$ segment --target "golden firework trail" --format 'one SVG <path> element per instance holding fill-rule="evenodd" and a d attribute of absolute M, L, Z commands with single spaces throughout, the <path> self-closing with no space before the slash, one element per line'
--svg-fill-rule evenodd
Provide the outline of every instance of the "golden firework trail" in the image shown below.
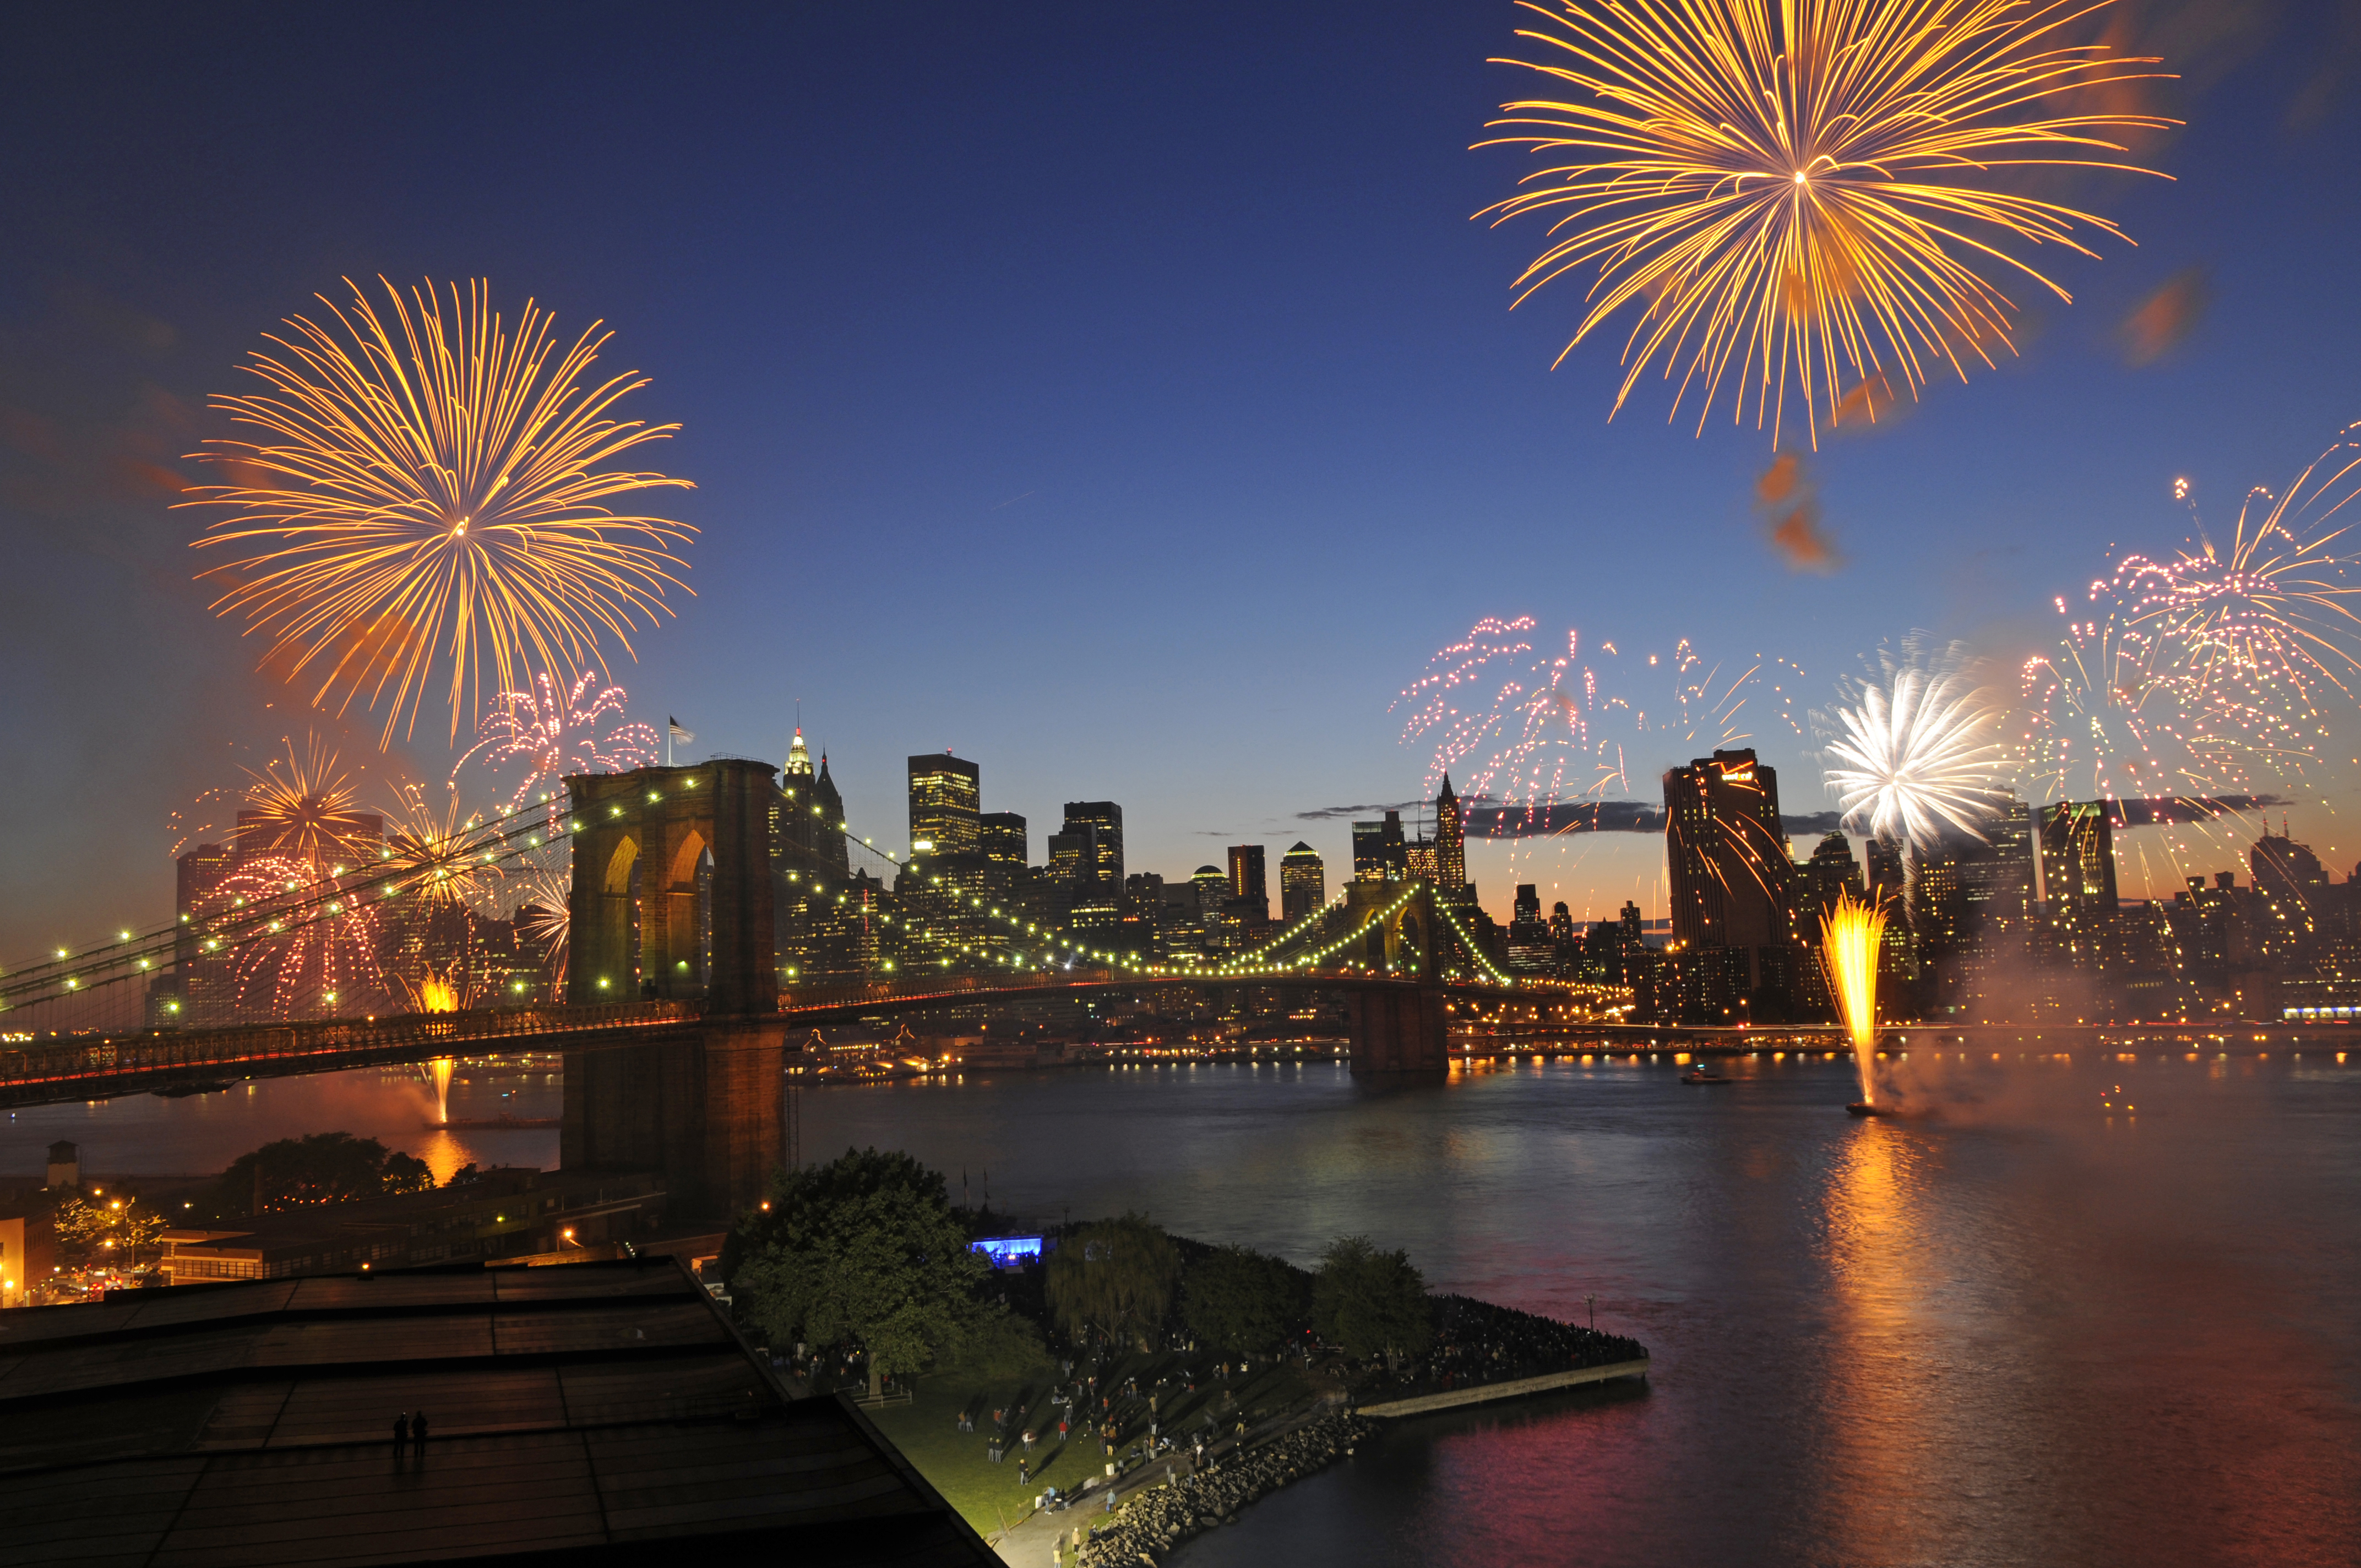
<path fill-rule="evenodd" d="M 396 873 L 388 887 L 433 909 L 489 909 L 506 871 L 500 854 L 505 846 L 500 824 L 462 815 L 457 791 L 445 788 L 440 810 L 432 803 L 426 786 L 409 783 L 401 790 L 380 856 L 379 870 Z"/>
<path fill-rule="evenodd" d="M 1876 1047 L 1878 959 L 1887 918 L 1884 910 L 1844 892 L 1823 917 L 1822 956 L 1828 981 L 1855 1054 L 1864 1103 L 1873 1103 L 1872 1066 Z"/>
<path fill-rule="evenodd" d="M 194 545 L 236 554 L 200 574 L 225 587 L 212 608 L 269 640 L 264 665 L 316 685 L 313 703 L 390 702 L 380 744 L 415 719 L 439 673 L 447 671 L 451 736 L 474 719 L 485 692 L 520 688 L 534 671 L 603 672 L 606 636 L 629 653 L 640 614 L 654 626 L 685 564 L 674 552 L 696 532 L 686 523 L 608 510 L 609 499 L 690 481 L 603 466 L 679 428 L 608 417 L 618 401 L 649 379 L 631 371 L 589 387 L 585 378 L 610 334 L 597 322 L 561 354 L 550 317 L 528 300 L 512 330 L 490 306 L 489 284 L 450 285 L 447 302 L 429 287 L 402 293 L 383 279 L 390 308 L 382 314 L 356 286 L 346 306 L 319 296 L 334 325 L 295 315 L 245 367 L 269 389 L 251 395 L 216 395 L 210 405 L 262 433 L 260 440 L 213 439 L 192 458 L 220 466 L 230 482 L 192 488 L 185 506 L 225 508 Z"/>
<path fill-rule="evenodd" d="M 307 868 L 313 879 L 374 856 L 379 836 L 379 819 L 359 808 L 356 794 L 332 750 L 324 752 L 316 737 L 309 737 L 301 755 L 289 738 L 285 759 L 274 759 L 261 771 L 247 770 L 251 782 L 243 793 L 234 832 L 241 855 L 267 854 L 289 859 Z"/>
<path fill-rule="evenodd" d="M 2065 167 L 2145 173 L 2111 136 L 2179 123 L 2097 104 L 2075 113 L 2061 99 L 2158 77 L 2154 60 L 2063 41 L 2067 29 L 2108 0 L 1563 0 L 1554 8 L 1519 0 L 1554 27 L 1518 33 L 1554 51 L 1542 61 L 1501 60 L 1579 90 L 1580 98 L 1511 100 L 1482 146 L 1521 146 L 1556 160 L 1524 178 L 1526 189 L 1477 213 L 1498 225 L 1532 212 L 1549 216 L 1551 243 L 1516 280 L 1517 303 L 1566 273 L 1595 272 L 1584 317 L 1558 361 L 1628 304 L 1640 309 L 1624 347 L 1618 411 L 1651 365 L 1679 379 L 1671 416 L 1693 387 L 1700 391 L 1699 432 L 1730 379 L 1736 423 L 1751 399 L 1777 446 L 1794 392 L 1816 444 L 1819 423 L 1874 412 L 1897 380 L 1913 395 L 1943 365 L 1965 379 L 1969 356 L 1992 366 L 1993 345 L 2010 352 L 2019 305 L 1984 273 L 2015 273 L 2068 301 L 2068 291 L 2001 247 L 2052 244 L 2095 257 L 2075 236 L 2079 225 L 2130 242 L 2109 220 L 2000 187 L 2017 170 Z"/>

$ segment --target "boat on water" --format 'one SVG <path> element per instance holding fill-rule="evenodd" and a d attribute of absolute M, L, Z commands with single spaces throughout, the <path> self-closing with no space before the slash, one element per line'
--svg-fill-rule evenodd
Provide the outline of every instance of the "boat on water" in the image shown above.
<path fill-rule="evenodd" d="M 1682 1075 L 1681 1081 L 1687 1084 L 1703 1084 L 1707 1085 L 1726 1084 L 1733 1080 L 1730 1078 L 1706 1067 L 1699 1066 Z"/>
<path fill-rule="evenodd" d="M 501 1113 L 493 1118 L 456 1118 L 442 1122 L 430 1121 L 423 1124 L 424 1131 L 456 1130 L 499 1131 L 516 1130 L 544 1130 L 560 1127 L 562 1119 L 555 1117 L 525 1118 Z"/>

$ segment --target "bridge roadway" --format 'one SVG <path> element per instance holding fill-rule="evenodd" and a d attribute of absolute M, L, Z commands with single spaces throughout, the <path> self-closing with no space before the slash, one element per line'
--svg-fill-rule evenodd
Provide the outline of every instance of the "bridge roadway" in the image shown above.
<path fill-rule="evenodd" d="M 512 1050 L 583 1052 L 700 1039 L 707 1018 L 695 1001 L 661 1000 L 586 1005 L 529 1007 L 63 1038 L 0 1046 L 0 1108 L 14 1109 L 154 1091 L 187 1091 L 236 1080 L 424 1062 L 437 1058 Z M 1238 977 L 1143 976 L 1115 970 L 1077 970 L 1014 983 L 978 977 L 916 979 L 883 984 L 803 987 L 780 995 L 776 1018 L 785 1025 L 814 1026 L 950 1007 L 1047 1000 L 1182 986 L 1420 994 L 1417 981 L 1319 973 Z M 2322 1022 L 2223 1024 L 2026 1025 L 1894 1024 L 1884 1027 L 1880 1044 L 2066 1049 L 2169 1040 L 2191 1047 L 2241 1050 L 2309 1043 L 2343 1046 L 2356 1038 L 2353 1025 Z M 1466 1049 L 1530 1036 L 1621 1049 L 1675 1049 L 1739 1054 L 1809 1041 L 1817 1048 L 1842 1048 L 1844 1033 L 1832 1025 L 1679 1025 L 1539 1019 L 1496 1024 L 1466 1017 L 1454 1022 Z M 1446 999 L 1547 1006 L 1554 998 L 1549 991 L 1486 985 L 1439 987 Z"/>
<path fill-rule="evenodd" d="M 158 1092 L 190 1091 L 239 1080 L 302 1075 L 368 1067 L 415 1064 L 444 1057 L 515 1050 L 583 1052 L 702 1038 L 706 1014 L 695 1001 L 658 1000 L 586 1005 L 554 1005 L 60 1038 L 0 1046 L 0 1110 Z M 1173 987 L 1370 991 L 1418 994 L 1416 981 L 1317 974 L 1243 977 L 1144 976 L 1115 970 L 1073 970 L 1049 979 L 1011 982 L 976 977 L 920 979 L 860 986 L 807 987 L 780 994 L 776 1018 L 788 1025 L 820 1025 L 948 1007 L 1065 998 Z M 1535 992 L 1470 984 L 1443 988 L 1451 998 L 1534 1002 Z"/>

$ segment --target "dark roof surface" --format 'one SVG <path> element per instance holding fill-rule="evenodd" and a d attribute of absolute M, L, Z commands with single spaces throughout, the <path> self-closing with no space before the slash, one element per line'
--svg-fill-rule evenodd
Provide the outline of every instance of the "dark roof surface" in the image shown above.
<path fill-rule="evenodd" d="M 787 1400 L 693 1278 L 675 1263 L 628 1262 L 260 1281 L 127 1293 L 101 1305 L 0 1310 L 0 1539 L 10 1564 L 345 1564 L 486 1561 L 646 1562 L 650 1542 L 679 1541 L 702 1552 L 784 1547 L 797 1563 L 977 1564 L 997 1559 L 851 1405 L 835 1398 Z M 397 1456 L 390 1437 L 397 1411 L 429 1415 L 429 1442 Z"/>

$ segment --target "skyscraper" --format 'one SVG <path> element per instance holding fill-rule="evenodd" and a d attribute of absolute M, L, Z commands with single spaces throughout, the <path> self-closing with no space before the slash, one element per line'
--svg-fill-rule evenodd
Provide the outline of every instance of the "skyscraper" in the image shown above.
<path fill-rule="evenodd" d="M 795 731 L 781 782 L 781 795 L 774 810 L 774 869 L 796 869 L 804 873 L 817 867 L 844 874 L 850 866 L 841 825 L 844 820 L 841 796 L 829 773 L 826 755 L 823 751 L 817 774 L 799 726 Z"/>
<path fill-rule="evenodd" d="M 1754 954 L 1765 947 L 1785 947 L 1791 939 L 1791 908 L 1795 873 L 1782 829 L 1774 769 L 1760 764 L 1752 750 L 1721 751 L 1664 773 L 1664 791 L 1674 939 L 1682 948 L 1734 948 Z M 1759 961 L 1749 959 L 1759 985 Z"/>
<path fill-rule="evenodd" d="M 1280 859 L 1282 918 L 1291 923 L 1319 909 L 1325 905 L 1324 861 L 1307 843 L 1300 841 Z"/>
<path fill-rule="evenodd" d="M 979 819 L 980 850 L 986 859 L 996 866 L 1010 872 L 1020 871 L 1029 866 L 1029 841 L 1027 819 L 1020 814 L 1004 812 L 982 815 Z"/>
<path fill-rule="evenodd" d="M 1464 841 L 1464 821 L 1458 802 L 1447 773 L 1444 777 L 1434 803 L 1435 825 L 1433 842 L 1435 861 L 1434 883 L 1449 902 L 1467 882 Z"/>
<path fill-rule="evenodd" d="M 1229 846 L 1227 854 L 1232 897 L 1259 908 L 1261 918 L 1268 920 L 1268 910 L 1264 847 L 1259 844 Z"/>
<path fill-rule="evenodd" d="M 1115 802 L 1066 802 L 1060 832 L 1049 839 L 1049 850 L 1053 876 L 1075 885 L 1110 884 L 1118 895 L 1125 883 L 1122 811 Z"/>
<path fill-rule="evenodd" d="M 1217 913 L 1231 894 L 1229 877 L 1217 866 L 1202 865 L 1191 875 L 1191 885 L 1195 889 L 1195 905 L 1201 919 Z"/>
<path fill-rule="evenodd" d="M 911 847 L 913 854 L 965 855 L 979 850 L 980 770 L 976 763 L 959 759 L 947 752 L 908 757 L 908 809 Z"/>
<path fill-rule="evenodd" d="M 2037 815 L 2039 863 L 2043 895 L 2060 955 L 2077 969 L 2098 970 L 2108 968 L 2119 904 L 2115 864 L 2112 848 L 2112 822 L 2104 801 L 2062 803 L 2041 807 Z"/>

